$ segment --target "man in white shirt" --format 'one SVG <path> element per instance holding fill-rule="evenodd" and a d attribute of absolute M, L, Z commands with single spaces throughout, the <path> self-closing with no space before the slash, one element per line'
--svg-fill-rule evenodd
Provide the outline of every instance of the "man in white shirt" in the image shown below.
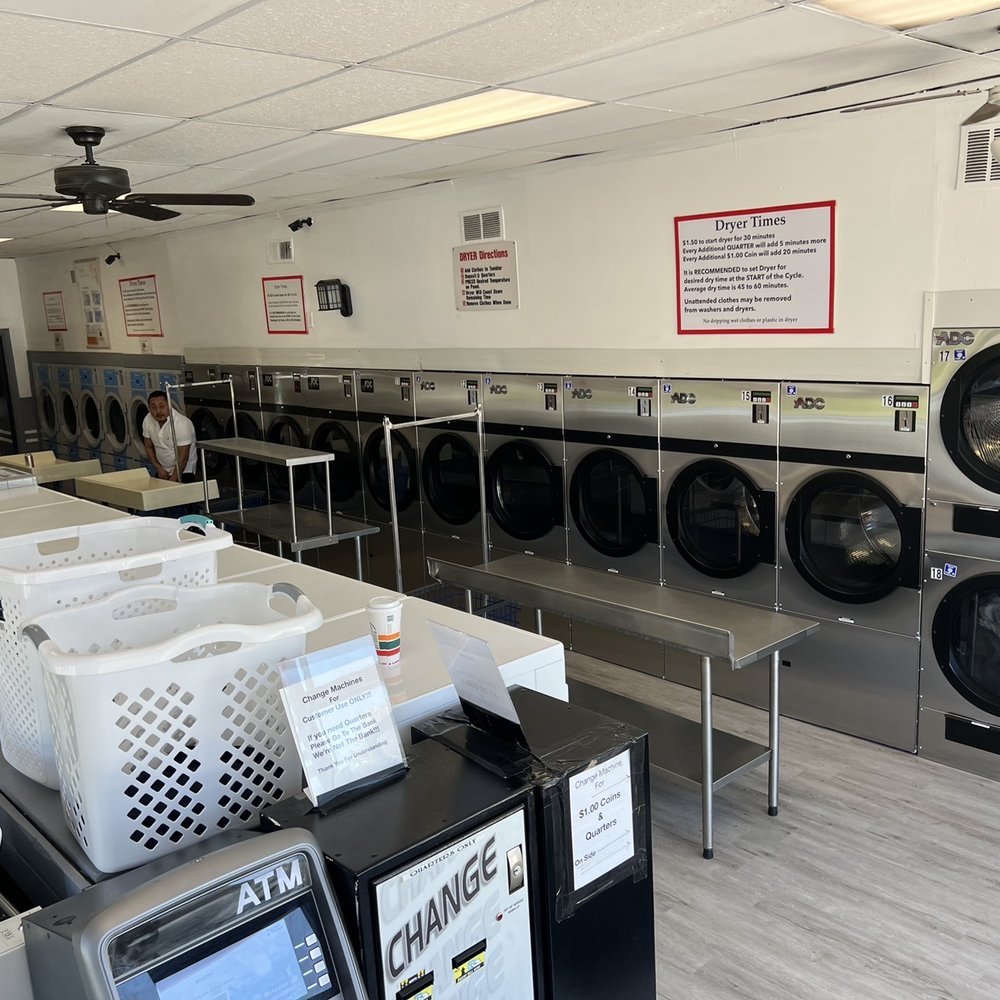
<path fill-rule="evenodd" d="M 174 410 L 171 416 L 171 405 L 165 392 L 153 391 L 148 398 L 149 411 L 142 424 L 143 441 L 146 453 L 159 478 L 177 482 L 195 482 L 197 464 L 194 425 L 183 413 Z M 174 438 L 176 433 L 176 447 Z"/>

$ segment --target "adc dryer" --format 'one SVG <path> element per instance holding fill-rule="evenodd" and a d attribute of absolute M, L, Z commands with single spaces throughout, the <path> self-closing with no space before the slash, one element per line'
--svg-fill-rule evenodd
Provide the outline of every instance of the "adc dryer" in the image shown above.
<path fill-rule="evenodd" d="M 104 443 L 104 421 L 101 402 L 100 370 L 92 366 L 80 365 L 77 370 L 80 389 L 78 404 L 80 458 L 101 460 Z"/>
<path fill-rule="evenodd" d="M 781 521 L 778 592 L 780 610 L 822 620 L 820 632 L 789 653 L 782 697 L 783 712 L 800 719 L 910 751 L 916 749 L 922 542 L 928 393 L 923 386 L 837 383 L 801 383 L 782 386 L 779 467 Z"/>
<path fill-rule="evenodd" d="M 104 423 L 104 467 L 108 470 L 123 470 L 131 464 L 148 465 L 148 460 L 144 448 L 141 426 L 135 431 L 131 425 L 130 403 L 126 397 L 127 383 L 125 370 L 107 364 L 99 370 L 102 393 L 102 408 Z"/>
<path fill-rule="evenodd" d="M 259 392 L 259 403 L 263 436 L 267 442 L 303 449 L 309 449 L 311 436 L 310 398 L 319 390 L 319 380 L 300 367 L 268 366 L 260 367 Z M 279 465 L 268 465 L 266 471 L 269 495 L 272 502 L 288 502 L 290 496 L 288 470 Z M 297 505 L 314 506 L 315 496 L 312 468 L 293 469 L 294 500 Z M 307 385 L 316 387 L 307 393 Z M 335 475 L 335 468 L 330 468 L 331 475 Z"/>
<path fill-rule="evenodd" d="M 334 512 L 349 517 L 363 519 L 365 511 L 361 477 L 361 464 L 354 371 L 345 369 L 310 369 L 307 381 L 307 397 L 310 410 L 311 449 L 335 454 L 335 459 L 330 468 L 330 490 Z M 326 500 L 326 478 L 323 465 L 315 465 L 311 467 L 315 482 L 317 507 L 325 510 Z"/>
<path fill-rule="evenodd" d="M 79 439 L 79 414 L 78 405 L 79 387 L 77 366 L 62 364 L 57 367 L 57 415 L 58 425 L 56 450 L 59 457 L 66 459 L 77 459 L 79 455 L 78 443 Z"/>

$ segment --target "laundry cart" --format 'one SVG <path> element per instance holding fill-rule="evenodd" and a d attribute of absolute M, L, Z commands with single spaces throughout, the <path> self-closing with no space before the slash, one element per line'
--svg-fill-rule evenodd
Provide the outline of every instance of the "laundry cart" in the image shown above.
<path fill-rule="evenodd" d="M 64 818 L 83 850 L 100 871 L 115 872 L 144 863 L 221 832 L 255 826 L 262 808 L 302 789 L 301 768 L 281 701 L 278 662 L 304 654 L 307 633 L 322 625 L 322 613 L 291 584 L 225 583 L 198 589 L 153 585 L 121 590 L 92 605 L 44 614 L 23 627 L 24 636 L 41 652 L 46 695 L 52 716 L 55 752 Z"/>
<path fill-rule="evenodd" d="M 232 544 L 232 535 L 212 525 L 195 531 L 168 518 L 132 518 L 56 529 L 0 540 L 0 751 L 13 768 L 51 788 L 58 787 L 49 714 L 44 696 L 40 662 L 32 644 L 23 642 L 18 630 L 29 620 L 44 613 L 90 604 L 112 593 L 140 584 L 167 583 L 191 587 L 215 583 L 217 551 Z M 93 627 L 87 641 L 101 641 Z"/>

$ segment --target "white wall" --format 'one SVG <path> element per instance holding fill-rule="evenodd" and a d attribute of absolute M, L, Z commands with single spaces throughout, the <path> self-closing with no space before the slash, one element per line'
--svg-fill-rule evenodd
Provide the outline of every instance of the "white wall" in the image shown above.
<path fill-rule="evenodd" d="M 755 376 L 919 380 L 924 292 L 944 288 L 996 287 L 1000 228 L 989 223 L 1000 203 L 1000 190 L 955 191 L 958 124 L 977 102 L 974 97 L 760 127 L 729 135 L 720 145 L 652 156 L 576 159 L 244 222 L 171 233 L 167 223 L 158 238 L 117 242 L 124 260 L 102 270 L 114 351 L 138 350 L 124 334 L 118 277 L 156 273 L 166 337 L 154 343 L 157 354 L 220 347 L 307 349 L 315 363 L 351 362 L 364 352 L 391 350 L 399 363 L 438 367 Z M 829 199 L 837 200 L 835 334 L 827 335 L 676 336 L 673 219 L 677 215 Z M 450 251 L 459 241 L 459 213 L 498 204 L 504 207 L 508 238 L 517 241 L 521 309 L 487 314 L 457 313 L 453 298 Z M 29 347 L 52 349 L 42 310 L 42 292 L 62 287 L 67 308 L 67 350 L 84 350 L 82 308 L 68 274 L 75 258 L 105 255 L 104 247 L 22 259 L 18 264 Z M 305 337 L 266 335 L 260 277 L 304 273 L 312 331 Z M 314 282 L 341 276 L 353 289 L 355 316 L 315 312 Z M 314 225 L 295 234 L 295 265 L 266 265 L 264 241 L 288 236 L 287 221 L 311 213 Z"/>
<path fill-rule="evenodd" d="M 19 390 L 22 396 L 30 395 L 30 384 L 25 354 L 27 347 L 24 319 L 16 263 L 12 260 L 0 260 L 0 328 L 9 328 Z"/>

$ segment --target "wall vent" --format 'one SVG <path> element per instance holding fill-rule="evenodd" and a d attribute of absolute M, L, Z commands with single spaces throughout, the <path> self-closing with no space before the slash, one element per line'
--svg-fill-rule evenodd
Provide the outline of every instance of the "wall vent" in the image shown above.
<path fill-rule="evenodd" d="M 961 145 L 958 178 L 958 186 L 978 186 L 1000 182 L 1000 162 L 993 158 L 991 147 L 992 142 L 1000 136 L 1000 120 L 995 126 L 983 123 L 965 126 L 961 130 Z"/>
<path fill-rule="evenodd" d="M 294 261 L 294 253 L 293 242 L 291 238 L 286 239 L 267 241 L 266 246 L 266 258 L 268 263 L 274 264 Z"/>
<path fill-rule="evenodd" d="M 504 236 L 504 226 L 503 211 L 501 207 L 496 207 L 461 214 L 462 239 L 465 243 L 486 240 L 502 240 Z"/>

